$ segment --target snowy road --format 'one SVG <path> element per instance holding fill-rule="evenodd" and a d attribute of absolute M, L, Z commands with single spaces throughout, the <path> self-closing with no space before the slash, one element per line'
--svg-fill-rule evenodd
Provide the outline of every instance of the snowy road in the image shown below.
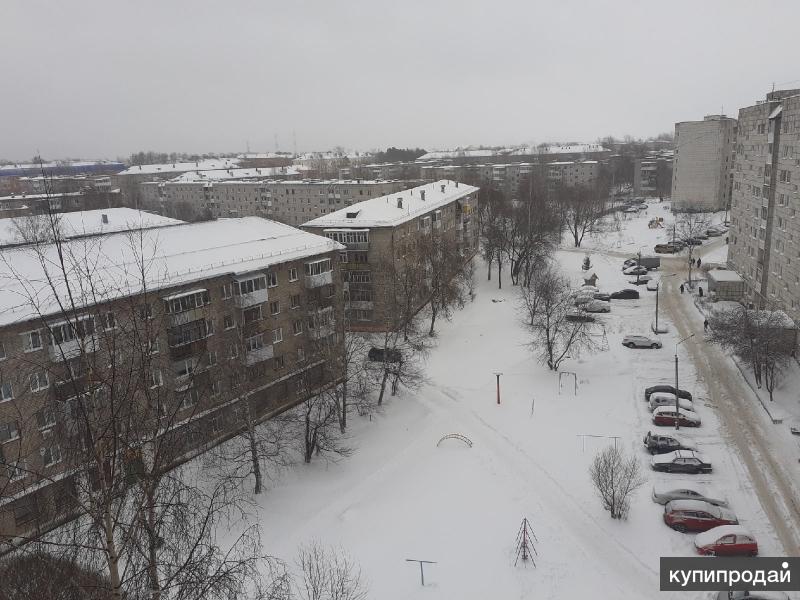
<path fill-rule="evenodd" d="M 688 276 L 688 267 L 684 257 L 662 258 L 662 273 L 680 273 L 680 277 L 664 278 L 663 308 L 677 326 L 681 339 L 695 333 L 695 338 L 688 340 L 686 346 L 699 375 L 706 383 L 712 401 L 716 406 L 727 439 L 738 450 L 764 509 L 783 546 L 785 555 L 800 555 L 800 513 L 798 489 L 795 484 L 798 476 L 797 458 L 792 447 L 775 444 L 775 429 L 730 358 L 718 348 L 704 342 L 702 319 L 688 294 L 680 295 L 677 288 Z M 697 254 L 703 256 L 712 252 L 724 242 L 720 237 L 713 242 L 703 246 Z"/>

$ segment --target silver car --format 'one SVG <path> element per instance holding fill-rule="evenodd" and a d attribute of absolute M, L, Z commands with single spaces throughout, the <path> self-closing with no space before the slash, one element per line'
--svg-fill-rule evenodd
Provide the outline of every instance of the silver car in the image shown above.
<path fill-rule="evenodd" d="M 646 336 L 638 335 L 626 335 L 622 341 L 622 345 L 623 345 L 629 348 L 648 348 L 657 349 L 662 347 L 662 343 L 658 340 Z"/>
<path fill-rule="evenodd" d="M 679 482 L 671 481 L 667 483 L 653 485 L 652 498 L 654 502 L 664 505 L 669 501 L 687 499 L 704 501 L 716 506 L 727 507 L 729 502 L 721 494 L 692 482 Z"/>

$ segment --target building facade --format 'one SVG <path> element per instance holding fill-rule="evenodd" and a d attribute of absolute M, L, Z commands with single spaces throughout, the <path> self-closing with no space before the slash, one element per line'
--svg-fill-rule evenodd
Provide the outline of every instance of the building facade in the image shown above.
<path fill-rule="evenodd" d="M 319 235 L 323 235 L 344 245 L 339 262 L 342 271 L 348 327 L 354 331 L 385 331 L 392 321 L 391 301 L 395 284 L 391 270 L 385 267 L 389 262 L 413 260 L 413 254 L 406 254 L 404 249 L 426 235 L 446 236 L 457 244 L 465 260 L 470 259 L 478 250 L 477 195 L 479 188 L 456 182 L 440 180 L 436 182 L 354 204 L 348 207 L 306 222 L 301 228 Z M 427 302 L 424 297 L 419 299 L 418 311 Z M 418 277 L 424 279 L 425 273 L 419 273 Z"/>
<path fill-rule="evenodd" d="M 129 426 L 149 429 L 172 440 L 175 464 L 243 430 L 243 414 L 258 422 L 289 408 L 337 381 L 340 371 L 342 293 L 335 271 L 342 245 L 326 238 L 257 217 L 143 229 L 134 241 L 125 233 L 109 234 L 88 245 L 85 239 L 66 241 L 67 255 L 84 257 L 93 266 L 91 295 L 77 294 L 88 282 L 72 281 L 74 305 L 68 310 L 58 308 L 66 296 L 64 286 L 37 289 L 34 304 L 20 301 L 28 284 L 3 271 L 4 288 L 0 293 L 0 537 L 8 538 L 26 532 L 46 530 L 74 509 L 86 474 L 82 467 L 89 450 L 100 448 L 103 426 L 141 412 L 142 420 Z M 41 274 L 37 252 L 52 255 L 54 247 L 2 249 L 3 264 L 14 264 L 17 274 L 34 283 Z M 139 262 L 131 258 L 137 247 L 142 253 L 142 278 L 135 277 Z"/>
<path fill-rule="evenodd" d="M 672 186 L 671 198 L 673 210 L 681 212 L 691 211 L 704 212 L 712 212 L 726 209 L 729 205 L 731 197 L 735 139 L 737 131 L 737 120 L 723 115 L 708 115 L 701 121 L 692 121 L 675 123 L 675 151 L 673 163 Z"/>
<path fill-rule="evenodd" d="M 800 89 L 773 91 L 754 105 L 740 109 L 739 113 L 731 206 L 731 227 L 728 263 L 747 283 L 747 300 L 760 308 L 784 310 L 796 323 L 800 321 L 800 191 Z"/>
<path fill-rule="evenodd" d="M 180 180 L 167 182 L 151 182 L 141 184 L 143 205 L 165 215 L 192 221 L 202 214 L 215 218 L 226 217 L 260 216 L 293 225 L 299 225 L 309 220 L 362 200 L 396 192 L 405 189 L 408 184 L 398 181 L 342 180 L 318 181 L 284 181 L 262 180 L 226 181 L 193 181 Z"/>
<path fill-rule="evenodd" d="M 671 194 L 673 163 L 673 151 L 654 151 L 642 158 L 634 159 L 633 187 L 634 195 L 640 197 L 654 197 L 669 198 Z"/>

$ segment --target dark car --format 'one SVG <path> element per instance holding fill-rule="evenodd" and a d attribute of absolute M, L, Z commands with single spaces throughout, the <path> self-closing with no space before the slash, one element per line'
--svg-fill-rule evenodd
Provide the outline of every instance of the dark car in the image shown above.
<path fill-rule="evenodd" d="M 680 450 L 655 456 L 654 456 L 650 463 L 653 470 L 671 473 L 686 473 L 695 474 L 712 472 L 712 465 L 704 460 L 700 455 L 695 452 L 686 450 Z"/>
<path fill-rule="evenodd" d="M 602 292 L 598 292 L 593 294 L 593 296 L 595 300 L 608 301 L 610 301 L 611 297 L 611 295 L 607 293 Z"/>
<path fill-rule="evenodd" d="M 676 394 L 675 387 L 667 384 L 658 384 L 645 389 L 645 400 L 649 402 L 651 394 L 658 392 L 664 392 L 674 394 Z M 678 389 L 677 394 L 680 399 L 693 400 L 691 393 L 687 391 Z"/>
<path fill-rule="evenodd" d="M 400 351 L 396 349 L 387 349 L 372 347 L 368 353 L 368 360 L 375 362 L 379 362 L 394 363 L 402 361 L 402 356 Z"/>
<path fill-rule="evenodd" d="M 669 244 L 658 244 L 654 246 L 654 252 L 661 254 L 674 254 L 679 252 L 682 248 Z"/>
<path fill-rule="evenodd" d="M 634 289 L 625 289 L 618 291 L 611 294 L 611 299 L 639 299 L 640 296 L 638 291 Z"/>
<path fill-rule="evenodd" d="M 565 320 L 572 322 L 595 322 L 595 319 L 593 315 L 585 312 L 579 311 L 573 311 L 575 312 L 570 312 L 565 315 Z"/>
<path fill-rule="evenodd" d="M 648 431 L 646 435 L 643 439 L 643 443 L 650 454 L 663 454 L 677 450 L 696 450 L 693 445 L 673 435 L 654 434 Z"/>
<path fill-rule="evenodd" d="M 699 238 L 693 237 L 691 237 L 684 240 L 687 245 L 695 246 L 702 245 L 703 241 Z"/>

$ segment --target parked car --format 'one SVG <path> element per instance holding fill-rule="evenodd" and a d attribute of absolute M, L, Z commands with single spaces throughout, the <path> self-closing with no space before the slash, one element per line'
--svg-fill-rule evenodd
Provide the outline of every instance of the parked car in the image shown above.
<path fill-rule="evenodd" d="M 638 259 L 634 258 L 629 258 L 631 259 L 626 259 L 623 263 L 623 270 L 630 267 L 636 266 L 638 263 Z"/>
<path fill-rule="evenodd" d="M 651 386 L 645 389 L 645 400 L 649 400 L 652 394 L 658 392 L 665 392 L 675 394 L 677 389 L 673 386 L 668 384 L 656 384 L 658 385 Z M 681 398 L 692 400 L 692 395 L 687 390 L 677 390 L 677 395 Z"/>
<path fill-rule="evenodd" d="M 671 244 L 656 244 L 654 247 L 654 252 L 661 254 L 674 254 L 679 252 L 683 248 L 677 245 Z"/>
<path fill-rule="evenodd" d="M 640 296 L 638 291 L 633 289 L 628 288 L 612 293 L 611 296 L 612 299 L 639 299 Z"/>
<path fill-rule="evenodd" d="M 583 304 L 582 309 L 587 312 L 594 313 L 609 313 L 611 309 L 609 302 L 605 302 L 600 300 L 593 299 Z"/>
<path fill-rule="evenodd" d="M 688 481 L 684 482 L 671 480 L 668 482 L 654 484 L 652 491 L 652 497 L 653 501 L 659 504 L 665 504 L 670 501 L 682 499 L 701 500 L 705 502 L 719 506 L 728 507 L 728 502 L 723 495 L 700 484 Z"/>
<path fill-rule="evenodd" d="M 631 207 L 624 210 L 625 213 L 638 213 L 638 208 L 634 207 Z"/>
<path fill-rule="evenodd" d="M 701 424 L 701 420 L 695 413 L 686 411 L 679 408 L 676 414 L 674 406 L 660 406 L 655 409 L 652 414 L 652 423 L 659 426 L 674 426 L 677 420 L 680 427 L 699 427 Z"/>
<path fill-rule="evenodd" d="M 574 302 L 575 306 L 584 305 L 594 300 L 593 294 L 589 293 L 579 293 L 575 295 Z"/>
<path fill-rule="evenodd" d="M 688 245 L 695 246 L 702 245 L 702 240 L 696 237 L 692 237 L 684 239 L 685 244 Z"/>
<path fill-rule="evenodd" d="M 651 270 L 660 268 L 661 264 L 661 257 L 643 256 L 638 259 L 637 265 L 638 264 L 645 267 Z"/>
<path fill-rule="evenodd" d="M 653 280 L 653 276 L 646 274 L 642 275 L 638 275 L 635 279 L 628 280 L 631 285 L 646 285 L 649 281 Z"/>
<path fill-rule="evenodd" d="M 595 322 L 595 317 L 590 314 L 584 312 L 574 311 L 566 314 L 565 319 L 566 321 L 577 322 Z"/>
<path fill-rule="evenodd" d="M 644 444 L 650 455 L 663 454 L 679 450 L 697 450 L 694 445 L 674 435 L 653 434 L 649 430 L 643 439 Z"/>
<path fill-rule="evenodd" d="M 736 591 L 731 590 L 727 591 L 719 591 L 714 597 L 715 600 L 792 600 L 787 593 L 779 591 Z"/>
<path fill-rule="evenodd" d="M 739 525 L 723 525 L 699 534 L 695 537 L 694 544 L 699 554 L 718 556 L 756 556 L 758 552 L 758 545 L 753 535 L 746 529 Z"/>
<path fill-rule="evenodd" d="M 727 230 L 725 229 L 712 227 L 706 230 L 706 234 L 711 237 L 717 237 L 723 235 Z"/>
<path fill-rule="evenodd" d="M 648 404 L 651 411 L 663 406 L 671 407 L 675 407 L 676 402 L 676 398 L 674 394 L 667 392 L 657 392 L 652 394 L 651 395 Z M 678 398 L 678 404 L 679 408 L 688 411 L 694 412 L 694 406 L 692 401 L 682 398 Z"/>
<path fill-rule="evenodd" d="M 648 348 L 657 349 L 662 347 L 662 343 L 658 340 L 646 336 L 638 335 L 626 335 L 622 341 L 622 345 L 623 345 L 629 348 Z"/>
<path fill-rule="evenodd" d="M 690 474 L 709 473 L 712 471 L 712 465 L 704 460 L 697 452 L 688 450 L 678 450 L 672 452 L 653 456 L 651 460 L 651 466 L 653 470 L 658 471 L 672 473 L 686 473 Z"/>
<path fill-rule="evenodd" d="M 695 531 L 701 532 L 724 525 L 738 525 L 738 517 L 731 511 L 700 500 L 675 500 L 668 502 L 665 506 L 663 517 L 665 523 L 672 528 L 680 532 Z"/>
<path fill-rule="evenodd" d="M 596 292 L 593 296 L 594 299 L 597 300 L 608 302 L 611 300 L 611 296 L 609 293 L 601 292 Z"/>
<path fill-rule="evenodd" d="M 709 238 L 708 234 L 705 232 L 698 232 L 694 237 L 701 240 L 708 240 Z"/>
<path fill-rule="evenodd" d="M 645 275 L 648 271 L 647 267 L 639 265 L 634 266 L 625 268 L 623 271 L 623 274 L 628 275 Z"/>
<path fill-rule="evenodd" d="M 368 360 L 376 362 L 382 362 L 393 363 L 402 361 L 402 356 L 400 350 L 392 348 L 383 349 L 383 348 L 372 347 L 368 353 Z"/>
<path fill-rule="evenodd" d="M 649 291 L 656 291 L 658 288 L 660 282 L 659 279 L 654 278 L 647 281 L 646 288 Z"/>

